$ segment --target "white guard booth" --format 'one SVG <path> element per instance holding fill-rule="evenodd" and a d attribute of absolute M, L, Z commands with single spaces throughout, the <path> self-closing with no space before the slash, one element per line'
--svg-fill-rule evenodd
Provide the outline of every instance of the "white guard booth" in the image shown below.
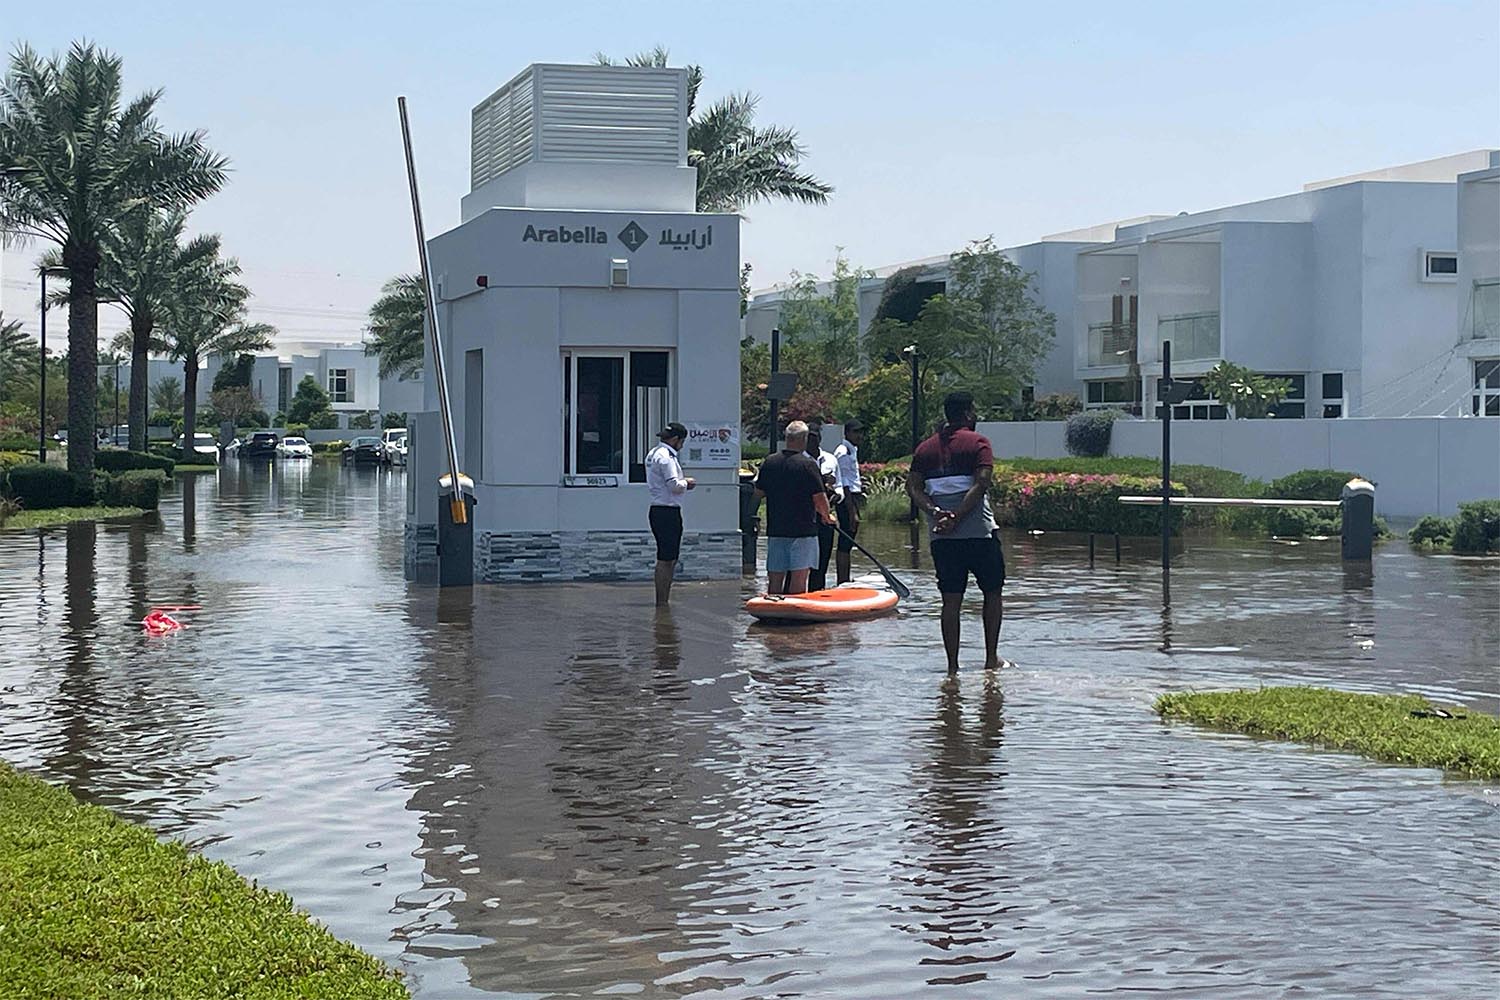
<path fill-rule="evenodd" d="M 679 458 L 699 484 L 684 500 L 685 532 L 678 574 L 687 578 L 732 578 L 740 574 L 738 515 L 739 421 L 739 217 L 695 212 L 695 170 L 687 164 L 687 77 L 684 69 L 538 65 L 529 68 L 473 110 L 472 191 L 462 201 L 462 224 L 429 242 L 460 466 L 475 481 L 474 548 L 476 582 L 649 579 L 655 562 L 643 462 L 667 420 L 682 421 L 693 435 Z M 434 568 L 439 476 L 446 472 L 430 358 L 425 373 L 425 411 L 411 416 L 405 563 L 409 577 L 423 577 Z"/>

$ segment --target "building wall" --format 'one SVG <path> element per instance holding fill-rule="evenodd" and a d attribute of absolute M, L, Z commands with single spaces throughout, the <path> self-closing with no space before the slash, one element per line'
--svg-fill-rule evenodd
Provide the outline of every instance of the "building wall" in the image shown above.
<path fill-rule="evenodd" d="M 1268 481 L 1306 468 L 1341 468 L 1364 476 L 1376 484 L 1376 510 L 1389 517 L 1414 518 L 1433 513 L 1452 515 L 1461 501 L 1500 497 L 1500 420 L 1413 417 L 1399 419 L 1175 421 L 1172 430 L 1172 455 L 1174 463 L 1214 465 Z M 1059 422 L 985 423 L 978 428 L 990 438 L 998 460 L 1007 457 L 1065 458 L 1065 422 Z M 1161 423 L 1123 420 L 1113 425 L 1110 455 L 1160 458 Z"/>

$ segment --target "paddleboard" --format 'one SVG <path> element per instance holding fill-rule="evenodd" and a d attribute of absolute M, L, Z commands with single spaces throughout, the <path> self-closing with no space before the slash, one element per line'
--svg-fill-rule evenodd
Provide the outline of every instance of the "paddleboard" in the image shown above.
<path fill-rule="evenodd" d="M 793 595 L 761 595 L 746 602 L 746 610 L 759 621 L 801 622 L 853 621 L 882 616 L 894 610 L 898 602 L 898 596 L 892 591 L 872 588 L 844 586 L 836 588 Z"/>

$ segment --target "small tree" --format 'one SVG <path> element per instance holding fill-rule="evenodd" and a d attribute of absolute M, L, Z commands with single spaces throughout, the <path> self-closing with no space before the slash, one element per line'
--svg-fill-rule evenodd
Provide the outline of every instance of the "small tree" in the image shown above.
<path fill-rule="evenodd" d="M 1222 361 L 1202 377 L 1204 389 L 1212 396 L 1228 407 L 1236 418 L 1258 419 L 1266 417 L 1275 406 L 1285 399 L 1292 387 L 1290 380 L 1260 375 L 1249 369 L 1226 361 Z"/>
<path fill-rule="evenodd" d="M 381 418 L 381 425 L 383 429 L 404 428 L 407 423 L 407 412 L 390 411 L 383 414 Z"/>
<path fill-rule="evenodd" d="M 784 292 L 779 312 L 779 324 L 784 344 L 812 349 L 826 364 L 850 377 L 858 368 L 860 357 L 858 294 L 860 283 L 872 273 L 851 265 L 839 247 L 836 251 L 832 277 L 827 291 L 819 290 L 819 280 L 815 275 L 792 271 L 790 286 Z"/>
<path fill-rule="evenodd" d="M 168 376 L 159 380 L 151 390 L 151 398 L 152 406 L 158 411 L 174 414 L 180 414 L 183 407 L 184 399 L 181 380 Z"/>
<path fill-rule="evenodd" d="M 233 361 L 224 363 L 216 374 L 211 387 L 214 392 L 229 388 L 250 386 L 255 362 L 255 355 L 247 353 L 241 353 Z"/>
<path fill-rule="evenodd" d="M 317 426 L 314 419 L 324 413 L 331 413 L 330 397 L 312 375 L 306 375 L 298 384 L 287 412 L 288 421 L 294 423 L 305 423 L 311 426 Z"/>
<path fill-rule="evenodd" d="M 237 427 L 245 425 L 247 418 L 258 413 L 260 406 L 252 391 L 246 386 L 235 386 L 215 390 L 211 394 L 211 406 L 220 419 L 234 423 Z"/>

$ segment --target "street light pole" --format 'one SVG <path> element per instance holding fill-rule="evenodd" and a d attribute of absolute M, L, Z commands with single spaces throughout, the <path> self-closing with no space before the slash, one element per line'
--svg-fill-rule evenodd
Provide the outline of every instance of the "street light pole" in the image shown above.
<path fill-rule="evenodd" d="M 919 359 L 920 354 L 917 346 L 913 344 L 903 349 L 902 354 L 906 355 L 910 362 L 911 386 L 910 404 L 911 452 L 913 457 L 921 439 Z M 909 500 L 909 519 L 915 524 L 918 514 L 915 498 Z"/>
<path fill-rule="evenodd" d="M 46 465 L 46 429 L 45 420 L 46 398 L 46 329 L 47 307 L 46 284 L 47 268 L 40 268 L 41 292 L 40 317 L 40 349 L 39 358 L 40 388 L 38 405 L 39 409 L 39 430 L 38 451 L 39 463 Z"/>

